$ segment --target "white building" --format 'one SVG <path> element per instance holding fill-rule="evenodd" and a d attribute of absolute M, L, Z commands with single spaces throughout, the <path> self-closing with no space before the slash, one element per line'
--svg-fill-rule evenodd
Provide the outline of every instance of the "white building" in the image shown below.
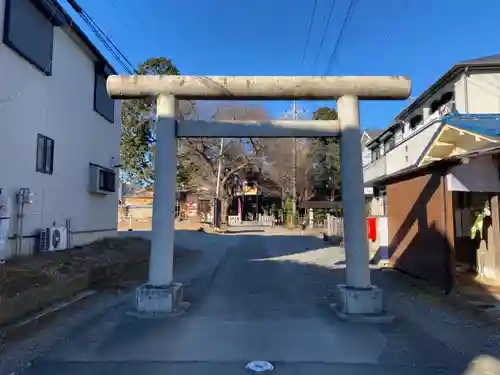
<path fill-rule="evenodd" d="M 377 181 L 410 168 L 422 166 L 431 162 L 462 153 L 493 146 L 498 143 L 498 138 L 490 132 L 458 126 L 461 121 L 460 116 L 471 114 L 500 114 L 500 55 L 457 63 L 399 114 L 384 132 L 366 144 L 371 153 L 371 158 L 363 158 L 365 187 L 378 187 L 375 191 L 375 196 L 381 198 L 373 201 L 372 212 L 379 215 L 385 215 L 384 188 L 377 185 Z"/>
<path fill-rule="evenodd" d="M 363 166 L 368 165 L 371 161 L 371 150 L 367 146 L 370 142 L 381 134 L 384 130 L 363 130 L 361 134 L 362 159 Z M 373 195 L 373 187 L 364 187 L 365 196 L 370 197 Z"/>
<path fill-rule="evenodd" d="M 0 118 L 2 133 L 0 137 L 0 187 L 12 200 L 12 211 L 8 249 L 9 256 L 36 252 L 40 230 L 51 227 L 70 227 L 67 239 L 72 246 L 84 244 L 103 237 L 115 235 L 117 224 L 117 165 L 120 159 L 120 138 L 119 105 L 108 97 L 106 90 L 106 76 L 115 72 L 103 56 L 55 0 L 0 0 L 0 96 Z M 16 197 L 21 188 L 27 188 L 32 194 L 32 203 L 21 206 Z"/>

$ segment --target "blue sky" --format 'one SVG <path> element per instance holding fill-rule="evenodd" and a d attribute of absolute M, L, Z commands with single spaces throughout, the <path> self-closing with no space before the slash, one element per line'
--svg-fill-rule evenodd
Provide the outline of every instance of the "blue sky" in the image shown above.
<path fill-rule="evenodd" d="M 183 74 L 210 75 L 322 75 L 326 73 L 329 59 L 337 39 L 350 0 L 337 0 L 323 46 L 314 65 L 325 28 L 332 0 L 319 0 L 305 60 L 302 66 L 302 58 L 314 0 L 140 0 L 79 0 L 78 2 L 135 65 L 148 58 L 164 56 L 172 59 Z M 409 75 L 413 82 L 413 96 L 417 96 L 438 78 L 456 62 L 500 53 L 500 23 L 497 18 L 500 13 L 500 0 L 359 0 L 355 13 L 344 35 L 343 41 L 329 70 L 328 75 Z M 361 111 L 361 123 L 363 128 L 384 128 L 409 103 L 404 101 L 388 102 L 362 102 Z M 267 102 L 266 106 L 273 117 L 279 117 L 289 106 L 290 102 Z M 320 105 L 332 106 L 335 102 L 302 102 L 307 117 Z"/>

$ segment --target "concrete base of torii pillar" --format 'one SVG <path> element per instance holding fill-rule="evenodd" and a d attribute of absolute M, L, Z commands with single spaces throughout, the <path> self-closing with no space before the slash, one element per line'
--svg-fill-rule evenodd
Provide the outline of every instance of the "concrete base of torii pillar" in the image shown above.
<path fill-rule="evenodd" d="M 337 285 L 337 303 L 330 305 L 338 317 L 359 322 L 385 322 L 393 319 L 385 313 L 382 289 L 370 284 L 369 251 L 366 225 L 365 204 L 363 184 L 362 157 L 359 111 L 359 102 L 357 97 L 348 95 L 338 98 L 338 113 L 341 130 L 340 143 L 340 168 L 342 178 L 341 182 L 344 223 L 344 244 L 346 256 L 346 285 Z"/>
<path fill-rule="evenodd" d="M 187 306 L 183 299 L 183 285 L 180 283 L 172 283 L 166 286 L 155 286 L 148 283 L 140 286 L 136 289 L 135 307 L 139 312 L 155 314 L 169 314 L 183 311 Z"/>

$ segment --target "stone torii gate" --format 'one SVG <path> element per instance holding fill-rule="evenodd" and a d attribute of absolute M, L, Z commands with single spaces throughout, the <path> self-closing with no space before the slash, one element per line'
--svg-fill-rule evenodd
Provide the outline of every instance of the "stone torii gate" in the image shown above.
<path fill-rule="evenodd" d="M 408 98 L 411 91 L 411 81 L 405 77 L 372 77 L 302 76 L 298 77 L 236 76 L 166 76 L 110 76 L 107 81 L 108 94 L 115 99 L 131 99 L 157 96 L 157 115 L 155 169 L 155 183 L 149 276 L 148 283 L 139 287 L 136 293 L 136 306 L 139 311 L 155 313 L 176 311 L 182 301 L 182 285 L 173 281 L 174 222 L 176 177 L 176 137 L 273 137 L 307 137 L 340 136 L 340 151 L 341 187 L 344 212 L 344 239 L 346 254 L 346 285 L 338 285 L 339 299 L 335 310 L 340 316 L 351 317 L 378 316 L 384 312 L 382 291 L 371 284 L 370 277 L 368 243 L 367 239 L 360 137 L 359 100 L 395 100 Z M 178 100 L 337 100 L 339 121 L 304 121 L 282 120 L 260 122 L 252 121 L 209 122 L 176 119 Z"/>

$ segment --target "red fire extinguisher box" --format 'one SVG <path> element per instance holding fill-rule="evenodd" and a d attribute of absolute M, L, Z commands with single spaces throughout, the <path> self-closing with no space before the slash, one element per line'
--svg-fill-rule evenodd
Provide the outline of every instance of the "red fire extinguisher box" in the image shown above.
<path fill-rule="evenodd" d="M 368 239 L 372 241 L 376 241 L 376 218 L 374 217 L 371 217 L 367 218 L 367 225 Z"/>

